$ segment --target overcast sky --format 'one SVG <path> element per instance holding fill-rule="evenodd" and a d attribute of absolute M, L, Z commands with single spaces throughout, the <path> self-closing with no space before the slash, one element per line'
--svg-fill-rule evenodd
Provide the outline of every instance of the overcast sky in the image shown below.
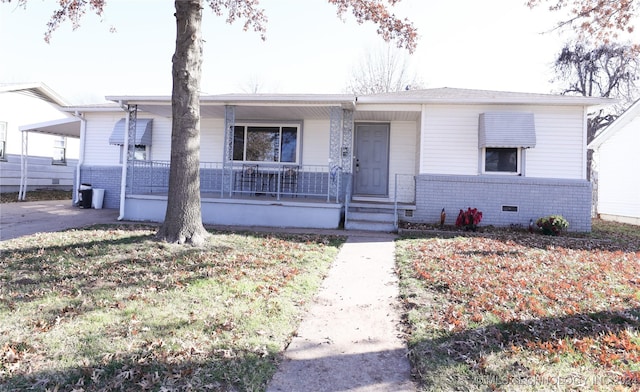
<path fill-rule="evenodd" d="M 48 0 L 29 0 L 27 9 L 18 8 L 14 3 L 0 3 L 0 82 L 43 82 L 74 104 L 101 102 L 105 95 L 169 95 L 171 91 L 171 57 L 174 51 L 175 27 L 173 0 L 110 0 L 102 18 L 87 13 L 80 28 L 73 32 L 69 23 L 56 31 L 50 44 L 44 43 L 43 36 L 55 2 Z M 342 93 L 352 69 L 367 52 L 383 43 L 372 24 L 359 25 L 348 14 L 343 21 L 336 17 L 335 8 L 325 0 L 261 0 L 269 19 L 266 43 L 255 32 L 242 32 L 242 22 L 230 25 L 206 7 L 203 14 L 204 53 L 202 91 L 210 94 L 244 92 L 257 83 L 261 93 Z M 417 50 L 410 58 L 413 70 L 428 88 L 450 87 L 547 93 L 552 91 L 550 65 L 571 33 L 542 33 L 551 29 L 562 15 L 548 12 L 545 7 L 531 10 L 524 5 L 524 0 L 404 0 L 396 7 L 396 14 L 410 19 L 417 25 L 420 36 Z"/>

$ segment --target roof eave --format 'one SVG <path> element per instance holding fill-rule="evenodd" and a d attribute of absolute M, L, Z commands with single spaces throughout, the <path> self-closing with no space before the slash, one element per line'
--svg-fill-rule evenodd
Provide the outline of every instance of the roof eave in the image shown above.
<path fill-rule="evenodd" d="M 60 111 L 70 113 L 74 113 L 97 112 L 122 112 L 123 110 L 121 107 L 115 104 L 109 105 L 87 105 L 71 106 L 67 106 L 59 108 Z"/>
<path fill-rule="evenodd" d="M 39 83 L 32 83 L 10 84 L 0 86 L 0 92 L 26 93 L 52 104 L 60 107 L 69 105 L 67 101 L 46 85 L 38 82 Z"/>
<path fill-rule="evenodd" d="M 596 150 L 603 144 L 612 136 L 616 133 L 626 125 L 632 121 L 635 117 L 640 116 L 640 99 L 639 99 L 633 104 L 623 113 L 616 119 L 587 145 L 588 149 Z"/>
<path fill-rule="evenodd" d="M 263 105 L 268 104 L 291 105 L 310 105 L 333 106 L 341 106 L 347 108 L 353 108 L 355 105 L 355 96 L 346 94 L 257 94 L 225 94 L 221 95 L 200 95 L 200 101 L 201 105 Z M 122 104 L 171 104 L 171 96 L 107 96 L 105 99 Z"/>
<path fill-rule="evenodd" d="M 357 98 L 357 103 L 368 104 L 450 104 L 454 105 L 485 104 L 495 104 L 514 105 L 512 104 L 571 106 L 596 106 L 613 104 L 616 100 L 605 98 L 577 97 L 558 96 L 546 99 L 508 98 L 412 98 L 414 97 L 400 98 L 372 97 L 363 96 Z"/>

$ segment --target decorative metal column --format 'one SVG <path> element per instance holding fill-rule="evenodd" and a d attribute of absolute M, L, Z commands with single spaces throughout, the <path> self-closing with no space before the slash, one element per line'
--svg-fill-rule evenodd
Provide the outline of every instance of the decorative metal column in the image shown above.
<path fill-rule="evenodd" d="M 137 115 L 138 110 L 137 105 L 128 105 L 128 121 L 127 134 L 126 136 L 128 141 L 126 155 L 126 164 L 128 168 L 127 173 L 127 182 L 128 192 L 132 192 L 133 188 L 134 174 L 135 147 L 136 137 Z"/>
<path fill-rule="evenodd" d="M 329 176 L 330 176 L 328 197 L 332 198 L 337 197 L 339 190 L 339 176 L 342 169 L 342 159 L 341 155 L 342 139 L 343 115 L 343 110 L 339 107 L 330 107 L 330 140 L 329 163 Z"/>
<path fill-rule="evenodd" d="M 235 116 L 235 106 L 229 105 L 225 105 L 224 134 L 224 141 L 223 164 L 223 180 L 222 193 L 227 192 L 230 196 L 232 191 L 233 171 L 233 146 L 234 138 Z"/>
<path fill-rule="evenodd" d="M 343 112 L 342 137 L 342 173 L 348 174 L 352 172 L 353 158 L 353 129 L 354 125 L 353 121 L 353 111 L 348 109 L 344 109 Z"/>

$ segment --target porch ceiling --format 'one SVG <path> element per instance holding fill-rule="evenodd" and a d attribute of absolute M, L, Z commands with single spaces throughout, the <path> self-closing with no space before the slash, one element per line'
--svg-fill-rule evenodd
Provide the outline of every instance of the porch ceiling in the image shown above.
<path fill-rule="evenodd" d="M 354 111 L 354 120 L 357 121 L 417 121 L 420 119 L 421 113 L 420 111 L 390 111 L 386 110 L 380 111 L 370 111 L 365 110 L 361 111 Z"/>

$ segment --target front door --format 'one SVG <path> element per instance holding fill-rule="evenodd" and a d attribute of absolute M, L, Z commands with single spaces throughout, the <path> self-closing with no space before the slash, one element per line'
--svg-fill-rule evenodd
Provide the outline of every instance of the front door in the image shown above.
<path fill-rule="evenodd" d="M 388 196 L 389 138 L 389 124 L 379 123 L 373 124 L 356 124 L 355 160 L 354 193 L 357 196 L 367 196 L 384 197 Z"/>

